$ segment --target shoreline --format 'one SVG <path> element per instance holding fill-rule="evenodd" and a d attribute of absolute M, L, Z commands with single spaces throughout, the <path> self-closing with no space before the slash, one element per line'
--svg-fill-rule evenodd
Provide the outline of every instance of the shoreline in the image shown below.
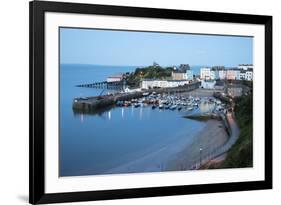
<path fill-rule="evenodd" d="M 205 129 L 206 123 L 199 123 L 203 126 L 199 128 L 189 128 L 189 135 L 186 134 L 186 132 L 177 133 L 179 138 L 166 141 L 157 145 L 152 149 L 148 152 L 144 153 L 137 158 L 129 162 L 125 163 L 106 171 L 100 174 L 110 174 L 133 173 L 156 172 L 165 171 L 168 162 L 189 144 L 193 142 L 195 136 L 203 130 Z"/>
<path fill-rule="evenodd" d="M 173 159 L 168 162 L 168 166 L 166 167 L 166 171 L 183 170 L 190 170 L 193 165 L 200 159 L 200 148 L 202 148 L 202 156 L 207 155 L 205 154 L 210 153 L 217 148 L 224 144 L 228 140 L 228 136 L 224 128 L 223 122 L 222 121 L 214 120 L 208 120 L 205 127 L 201 132 L 196 135 L 192 143 L 186 146 L 182 151 L 177 154 L 174 159 Z"/>
<path fill-rule="evenodd" d="M 149 153 L 147 153 L 143 156 L 132 161 L 109 170 L 100 174 L 114 174 L 137 173 L 153 172 L 172 171 L 191 170 L 192 165 L 194 164 L 194 160 L 198 159 L 200 155 L 198 151 L 200 147 L 203 147 L 204 151 L 211 151 L 225 143 L 228 139 L 228 136 L 224 129 L 222 121 L 214 120 L 209 120 L 206 122 L 204 122 L 202 129 L 189 139 L 184 138 L 184 135 L 182 140 L 175 142 L 174 146 L 169 145 L 162 145 L 159 149 Z"/>

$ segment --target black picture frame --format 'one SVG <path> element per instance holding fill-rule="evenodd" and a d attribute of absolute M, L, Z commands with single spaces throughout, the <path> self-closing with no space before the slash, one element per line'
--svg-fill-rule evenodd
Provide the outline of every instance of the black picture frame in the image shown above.
<path fill-rule="evenodd" d="M 29 59 L 30 63 L 30 91 L 30 105 L 29 109 L 30 123 L 30 137 L 29 150 L 30 154 L 29 177 L 29 202 L 32 204 L 38 204 L 64 202 L 84 201 L 114 199 L 145 197 L 192 194 L 251 190 L 272 189 L 272 17 L 270 16 L 239 14 L 193 11 L 145 8 L 129 7 L 71 3 L 36 1 L 32 1 L 29 8 L 30 14 L 30 29 L 29 33 L 30 51 L 30 55 Z M 45 193 L 45 171 L 44 154 L 45 148 L 44 144 L 45 122 L 45 73 L 44 66 L 45 62 L 44 53 L 44 32 L 45 18 L 44 16 L 46 12 L 55 12 L 85 14 L 93 14 L 118 16 L 144 17 L 170 19 L 195 20 L 213 22 L 242 23 L 265 25 L 265 121 L 265 180 L 261 181 L 254 181 L 227 183 L 191 185 L 145 188 L 126 189 L 99 191 L 89 191 L 65 193 Z"/>

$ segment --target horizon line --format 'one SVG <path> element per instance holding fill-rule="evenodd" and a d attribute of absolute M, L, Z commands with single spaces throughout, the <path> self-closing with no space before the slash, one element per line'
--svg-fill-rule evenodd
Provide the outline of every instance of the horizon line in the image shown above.
<path fill-rule="evenodd" d="M 87 65 L 104 66 L 111 66 L 120 67 L 124 66 L 135 67 L 143 67 L 152 66 L 152 64 L 148 65 L 116 65 L 102 64 L 86 63 L 60 63 L 60 65 Z M 227 68 L 239 67 L 237 66 L 245 64 L 253 65 L 253 63 L 240 63 L 242 64 L 238 64 L 235 66 L 230 66 L 215 64 L 217 65 L 211 65 L 201 64 L 203 65 L 195 64 L 196 65 L 189 64 L 190 67 L 194 66 L 211 67 L 219 66 L 223 66 Z M 167 65 L 162 65 L 158 64 L 162 67 L 169 67 L 178 66 L 182 64 Z M 181 63 L 183 64 L 185 63 Z"/>

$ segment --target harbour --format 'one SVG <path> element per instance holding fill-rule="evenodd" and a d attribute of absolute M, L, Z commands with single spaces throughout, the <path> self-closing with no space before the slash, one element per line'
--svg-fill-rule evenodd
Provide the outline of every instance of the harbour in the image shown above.
<path fill-rule="evenodd" d="M 70 129 L 73 133 L 68 130 L 66 135 L 71 135 L 78 130 L 81 137 L 85 131 L 85 143 L 90 144 L 89 149 L 84 143 L 84 149 L 91 153 L 97 153 L 91 158 L 87 158 L 88 164 L 81 164 L 82 170 L 73 170 L 64 163 L 65 169 L 61 169 L 65 176 L 72 175 L 103 174 L 126 173 L 159 171 L 188 170 L 199 169 L 204 164 L 226 152 L 237 139 L 238 131 L 234 121 L 228 122 L 232 114 L 233 105 L 229 97 L 225 95 L 225 89 L 204 89 L 199 81 L 194 81 L 187 84 L 170 87 L 170 83 L 168 87 L 157 87 L 146 89 L 137 88 L 129 89 L 122 77 L 117 81 L 110 82 L 104 81 L 100 81 L 92 83 L 84 83 L 76 84 L 73 89 L 90 93 L 80 97 L 72 96 L 72 111 L 74 115 L 74 120 L 72 124 L 77 130 Z M 129 151 L 127 146 L 117 152 L 113 151 L 111 146 L 107 148 L 103 146 L 103 150 L 96 147 L 101 143 L 109 144 L 114 143 L 120 144 L 119 140 L 125 137 L 127 143 L 136 149 Z M 105 141 L 101 138 L 93 144 L 89 137 L 92 136 L 109 137 L 108 134 L 101 130 L 106 129 L 114 135 Z M 104 160 L 108 163 L 101 162 L 97 157 L 101 154 L 106 157 L 108 153 L 115 152 L 114 163 L 110 159 Z M 66 155 L 66 150 L 62 150 L 63 161 L 67 162 L 67 156 L 73 156 L 73 152 Z M 184 159 L 180 156 L 180 152 L 185 152 L 190 157 Z M 91 126 L 87 123 L 93 123 L 100 126 Z M 76 157 L 82 158 L 81 154 L 76 153 Z M 84 142 L 83 138 L 79 138 L 79 143 Z M 131 137 L 138 145 L 129 140 Z M 125 150 L 130 154 L 126 157 Z M 96 160 L 94 168 L 91 165 Z M 126 124 L 119 124 L 126 120 Z M 80 124 L 75 123 L 79 119 Z M 140 144 L 144 145 L 138 148 Z M 205 136 L 204 140 L 201 136 Z M 110 153 L 108 157 L 112 157 Z M 234 134 L 232 129 L 235 129 Z"/>
<path fill-rule="evenodd" d="M 72 126 L 77 129 L 61 130 L 69 134 L 62 134 L 66 136 L 72 135 L 78 131 L 81 137 L 85 133 L 86 138 L 72 139 L 78 143 L 84 142 L 83 151 L 78 149 L 75 158 L 81 159 L 86 157 L 89 164 L 82 163 L 80 166 L 81 170 L 72 169 L 65 163 L 69 160 L 65 157 L 73 156 L 73 152 L 66 154 L 67 150 L 61 150 L 64 163 L 61 171 L 64 176 L 79 175 L 126 173 L 199 169 L 205 164 L 227 152 L 236 141 L 238 137 L 239 131 L 235 122 L 232 118 L 233 104 L 231 98 L 225 94 L 227 87 L 214 89 L 208 89 L 202 88 L 202 83 L 196 80 L 183 85 L 178 81 L 159 81 L 164 87 L 155 86 L 148 89 L 136 88 L 130 90 L 121 76 L 120 80 L 111 82 L 100 81 L 96 83 L 76 84 L 73 89 L 89 93 L 80 97 L 72 95 L 72 112 L 74 116 Z M 114 151 L 113 144 L 125 143 L 121 150 Z M 94 154 L 90 159 L 82 154 L 85 150 Z M 89 136 L 100 136 L 94 144 Z M 190 157 L 182 158 L 180 152 L 184 152 Z M 113 159 L 109 153 L 115 153 Z M 126 142 L 121 140 L 125 136 Z M 101 146 L 104 142 L 107 147 Z M 81 124 L 76 124 L 77 119 Z M 98 158 L 102 153 L 103 157 Z M 102 131 L 107 128 L 107 132 Z"/>
<path fill-rule="evenodd" d="M 108 106 L 112 105 L 119 102 L 128 101 L 131 103 L 132 98 L 133 99 L 137 99 L 142 97 L 148 92 L 146 91 L 136 91 L 138 92 L 127 93 L 123 93 L 119 92 L 115 94 L 106 95 L 100 96 L 76 98 L 73 101 L 73 106 L 72 106 L 75 111 L 94 111 L 97 109 Z M 156 94 L 169 93 L 178 93 L 187 92 L 195 89 L 199 87 L 199 83 L 197 82 L 182 87 L 170 88 L 154 89 L 150 90 L 148 94 L 152 94 L 152 93 Z"/>
<path fill-rule="evenodd" d="M 252 137 L 252 115 L 253 72 L 252 47 L 253 39 L 249 37 L 162 33 L 154 32 L 122 31 L 115 31 L 88 29 L 83 30 L 62 28 L 61 33 L 59 77 L 59 177 L 95 175 L 174 171 L 190 171 L 202 169 L 239 168 L 253 166 Z M 230 48 L 235 55 L 228 56 Z M 105 45 L 100 42 L 113 42 Z M 220 46 L 222 50 L 215 52 Z"/>
<path fill-rule="evenodd" d="M 82 76 L 75 74 L 76 68 L 66 67 L 62 67 L 62 72 L 69 72 L 69 79 L 61 81 L 61 91 L 62 95 L 61 102 L 61 125 L 60 138 L 61 176 L 67 176 L 114 173 L 117 169 L 122 173 L 145 171 L 160 171 L 168 168 L 168 163 L 177 153 L 195 140 L 197 135 L 205 129 L 206 122 L 183 118 L 187 115 L 193 115 L 197 113 L 207 113 L 215 110 L 213 92 L 199 88 L 199 84 L 172 88 L 152 89 L 148 91 L 140 91 L 136 93 L 120 93 L 120 90 L 116 90 L 97 88 L 77 87 L 76 85 L 92 80 L 87 73 Z M 90 103 L 91 107 L 79 109 L 73 109 L 74 100 L 81 94 L 79 105 L 83 102 Z M 93 72 L 98 73 L 99 68 L 93 67 L 91 68 L 79 66 L 80 72 Z M 92 109 L 92 103 L 97 100 L 103 103 L 101 107 L 97 106 Z M 127 169 L 128 164 L 135 162 L 135 168 L 131 168 Z M 100 82 L 107 77 L 105 75 L 95 79 Z M 223 139 L 228 139 L 228 135 L 218 136 L 223 141 Z M 70 165 L 75 160 L 76 168 Z M 117 72 L 117 68 L 112 68 L 113 72 Z M 102 101 L 101 96 L 105 96 L 105 101 Z M 72 92 L 65 92 L 70 89 L 71 87 Z M 146 168 L 141 168 L 144 163 Z M 216 120 L 215 124 L 220 123 Z M 217 136 L 213 136 L 215 140 Z"/>

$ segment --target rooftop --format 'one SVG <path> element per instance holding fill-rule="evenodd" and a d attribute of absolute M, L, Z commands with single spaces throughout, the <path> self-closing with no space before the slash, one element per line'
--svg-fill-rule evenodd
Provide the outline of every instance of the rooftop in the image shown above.
<path fill-rule="evenodd" d="M 179 70 L 176 70 L 172 71 L 172 73 L 186 73 L 186 72 Z"/>
<path fill-rule="evenodd" d="M 237 66 L 253 66 L 253 64 L 240 64 Z"/>
<path fill-rule="evenodd" d="M 187 80 L 168 80 L 154 79 L 142 79 L 142 81 L 163 81 L 174 82 L 178 82 L 189 81 Z"/>
<path fill-rule="evenodd" d="M 123 76 L 123 74 L 115 74 L 113 75 L 107 77 L 109 78 L 122 78 Z"/>

